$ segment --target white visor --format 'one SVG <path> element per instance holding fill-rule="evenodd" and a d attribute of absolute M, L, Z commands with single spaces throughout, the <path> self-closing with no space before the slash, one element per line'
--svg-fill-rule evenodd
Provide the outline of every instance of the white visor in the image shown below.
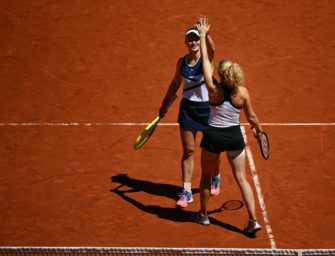
<path fill-rule="evenodd" d="M 200 36 L 199 31 L 197 29 L 193 28 L 192 28 L 188 30 L 187 30 L 184 35 L 186 39 L 186 37 L 190 34 L 193 33 L 197 35 L 199 38 Z"/>

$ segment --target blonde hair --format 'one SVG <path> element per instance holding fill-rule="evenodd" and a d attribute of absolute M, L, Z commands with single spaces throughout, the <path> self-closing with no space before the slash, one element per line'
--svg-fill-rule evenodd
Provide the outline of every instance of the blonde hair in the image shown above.
<path fill-rule="evenodd" d="M 244 73 L 240 65 L 229 60 L 225 59 L 224 59 L 219 62 L 218 67 L 218 72 L 223 83 L 231 87 L 240 86 L 240 85 L 244 85 Z"/>

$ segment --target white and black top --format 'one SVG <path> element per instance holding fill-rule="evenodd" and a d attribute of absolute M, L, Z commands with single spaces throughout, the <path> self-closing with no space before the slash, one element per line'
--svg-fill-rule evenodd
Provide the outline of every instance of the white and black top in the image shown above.
<path fill-rule="evenodd" d="M 242 109 L 235 106 L 231 100 L 231 97 L 232 89 L 222 85 L 224 97 L 223 101 L 217 104 L 210 104 L 211 111 L 210 112 L 209 122 L 208 122 L 210 126 L 221 128 L 236 126 L 240 125 L 240 113 Z"/>

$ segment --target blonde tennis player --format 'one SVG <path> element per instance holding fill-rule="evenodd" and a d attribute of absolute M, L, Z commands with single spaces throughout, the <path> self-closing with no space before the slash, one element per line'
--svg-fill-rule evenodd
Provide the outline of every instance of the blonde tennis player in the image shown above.
<path fill-rule="evenodd" d="M 240 65 L 228 60 L 221 60 L 218 66 L 218 71 L 220 78 L 220 84 L 216 83 L 212 78 L 213 72 L 212 64 L 208 56 L 208 52 L 206 47 L 207 43 L 205 39 L 210 27 L 207 17 L 200 17 L 197 25 L 200 35 L 200 44 L 203 61 L 203 70 L 205 82 L 209 93 L 210 111 L 209 126 L 203 130 L 203 137 L 201 143 L 202 150 L 201 155 L 201 164 L 202 172 L 200 186 L 200 190 L 201 208 L 200 212 L 192 216 L 193 220 L 204 225 L 209 225 L 210 223 L 207 213 L 210 192 L 212 172 L 217 169 L 217 163 L 220 157 L 221 152 L 225 151 L 236 181 L 239 187 L 248 212 L 248 222 L 243 232 L 250 234 L 254 234 L 262 228 L 257 220 L 255 209 L 255 203 L 253 191 L 247 179 L 245 169 L 245 146 L 240 127 L 240 115 L 243 110 L 249 123 L 255 128 L 258 134 L 262 132 L 258 119 L 252 107 L 250 97 L 247 89 L 244 85 L 244 75 Z"/>

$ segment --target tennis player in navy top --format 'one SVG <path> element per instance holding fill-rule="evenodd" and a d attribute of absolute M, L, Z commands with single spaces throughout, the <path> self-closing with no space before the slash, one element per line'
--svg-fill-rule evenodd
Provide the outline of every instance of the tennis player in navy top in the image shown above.
<path fill-rule="evenodd" d="M 180 135 L 183 151 L 181 160 L 182 178 L 182 189 L 178 196 L 176 207 L 186 207 L 193 201 L 192 190 L 192 179 L 194 167 L 194 157 L 196 137 L 198 131 L 202 131 L 208 124 L 210 109 L 208 96 L 208 92 L 206 87 L 202 70 L 202 61 L 200 51 L 200 34 L 195 26 L 185 31 L 184 36 L 188 53 L 177 61 L 175 74 L 166 93 L 159 111 L 163 117 L 166 112 L 165 105 L 174 94 L 175 95 L 183 82 L 183 86 L 182 99 L 180 103 L 178 121 L 180 129 Z M 211 36 L 207 33 L 206 38 L 208 49 L 209 62 L 213 60 L 215 47 Z M 219 193 L 220 179 L 219 173 L 217 172 L 213 181 L 212 195 L 216 195 Z"/>

